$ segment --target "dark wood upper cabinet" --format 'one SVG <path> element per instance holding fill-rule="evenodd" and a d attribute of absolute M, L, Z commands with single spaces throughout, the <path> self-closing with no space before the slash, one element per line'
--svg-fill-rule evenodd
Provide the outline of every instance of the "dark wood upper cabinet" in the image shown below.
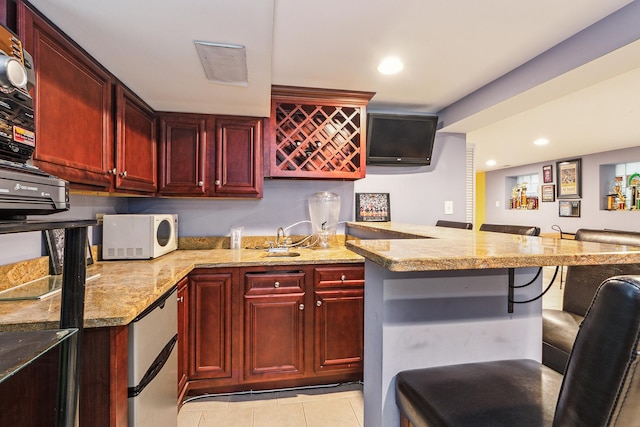
<path fill-rule="evenodd" d="M 20 2 L 18 6 L 19 34 L 27 51 L 33 56 L 37 83 L 33 94 L 36 134 L 34 164 L 47 172 L 69 181 L 71 189 L 148 195 L 253 198 L 261 198 L 263 193 L 263 118 L 180 113 L 157 113 L 121 83 L 77 44 L 28 4 Z"/>
<path fill-rule="evenodd" d="M 19 3 L 20 33 L 26 50 L 33 55 L 37 83 L 35 87 L 34 104 L 36 127 L 36 145 L 33 162 L 44 171 L 68 180 L 72 188 L 124 193 L 153 194 L 157 191 L 157 125 L 154 111 L 132 92 L 119 84 L 111 74 L 59 30 L 27 5 Z"/>
<path fill-rule="evenodd" d="M 75 188 L 110 191 L 113 185 L 113 177 L 110 173 L 114 168 L 112 101 L 113 97 L 113 77 L 84 52 L 24 3 L 19 3 L 18 10 L 19 35 L 22 39 L 25 48 L 33 56 L 37 83 L 34 95 L 34 110 L 36 125 L 36 146 L 34 154 L 34 163 L 47 172 L 70 181 Z"/>
<path fill-rule="evenodd" d="M 262 197 L 263 176 L 262 171 L 262 118 L 171 113 L 162 113 L 160 123 L 160 155 L 159 159 L 160 179 L 159 193 L 163 195 L 255 198 Z"/>
<path fill-rule="evenodd" d="M 160 137 L 159 174 L 160 178 L 159 193 L 164 195 L 205 196 L 205 181 L 207 177 L 205 171 L 207 143 L 207 131 L 206 120 L 205 116 L 171 113 L 161 114 L 160 123 Z"/>
<path fill-rule="evenodd" d="M 262 127 L 263 119 L 247 117 L 218 117 L 215 119 L 216 151 L 215 194 L 221 196 L 229 195 L 252 198 L 262 197 L 263 174 L 262 169 Z"/>
<path fill-rule="evenodd" d="M 157 189 L 157 120 L 154 111 L 141 100 L 131 91 L 120 85 L 116 85 L 116 146 L 115 159 L 116 163 L 115 178 L 115 190 L 131 190 L 137 192 L 155 193 Z"/>

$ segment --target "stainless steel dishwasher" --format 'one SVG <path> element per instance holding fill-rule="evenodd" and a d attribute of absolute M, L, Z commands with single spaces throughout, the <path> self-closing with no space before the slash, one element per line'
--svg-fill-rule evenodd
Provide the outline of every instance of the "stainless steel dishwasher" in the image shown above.
<path fill-rule="evenodd" d="M 133 427 L 177 427 L 177 298 L 176 287 L 174 287 L 143 312 L 129 324 L 128 367 L 128 426 Z"/>

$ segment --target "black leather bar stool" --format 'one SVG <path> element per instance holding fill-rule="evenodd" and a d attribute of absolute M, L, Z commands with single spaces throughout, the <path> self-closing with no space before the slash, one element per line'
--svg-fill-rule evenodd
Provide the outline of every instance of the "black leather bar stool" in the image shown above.
<path fill-rule="evenodd" d="M 508 225 L 500 224 L 489 224 L 485 223 L 480 226 L 479 230 L 482 231 L 500 232 L 501 233 L 514 234 L 534 236 L 539 236 L 540 232 L 540 228 L 533 226 Z"/>
<path fill-rule="evenodd" d="M 599 283 L 610 277 L 620 275 L 640 275 L 640 264 L 602 264 L 600 265 L 590 265 L 568 266 L 563 294 L 563 301 L 562 310 L 552 309 L 543 309 L 543 351 L 542 362 L 558 372 L 563 373 L 579 327 L 595 294 Z M 575 240 L 623 245 L 640 247 L 640 233 L 608 230 L 579 229 L 575 234 Z"/>
<path fill-rule="evenodd" d="M 435 225 L 438 226 L 451 228 L 455 228 L 471 230 L 473 228 L 473 224 L 469 222 L 462 222 L 443 220 L 438 220 Z"/>
<path fill-rule="evenodd" d="M 640 276 L 619 276 L 608 279 L 599 287 L 575 341 L 564 376 L 540 363 L 530 360 L 509 360 L 457 365 L 402 371 L 396 375 L 396 400 L 401 416 L 401 426 L 430 427 L 481 427 L 485 426 L 498 427 L 570 427 L 638 426 L 640 422 L 640 375 L 638 371 L 638 350 L 640 335 Z"/>

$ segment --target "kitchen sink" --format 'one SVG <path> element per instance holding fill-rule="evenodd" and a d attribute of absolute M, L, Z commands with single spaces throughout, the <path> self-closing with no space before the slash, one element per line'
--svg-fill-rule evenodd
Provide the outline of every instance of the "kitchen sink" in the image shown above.
<path fill-rule="evenodd" d="M 295 257 L 300 256 L 300 253 L 296 252 L 286 251 L 279 251 L 275 252 L 267 252 L 264 257 Z"/>

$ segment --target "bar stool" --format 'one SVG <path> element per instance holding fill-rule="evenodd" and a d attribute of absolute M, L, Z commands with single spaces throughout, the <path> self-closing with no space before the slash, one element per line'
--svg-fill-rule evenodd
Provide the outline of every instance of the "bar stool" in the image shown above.
<path fill-rule="evenodd" d="M 508 225 L 502 224 L 489 224 L 485 223 L 480 226 L 479 230 L 482 231 L 500 232 L 501 233 L 514 234 L 534 236 L 539 236 L 540 232 L 540 228 L 533 226 Z"/>
<path fill-rule="evenodd" d="M 640 336 L 640 276 L 617 276 L 604 281 L 598 290 L 575 341 L 564 376 L 534 360 L 509 360 L 475 363 L 402 371 L 396 375 L 396 402 L 400 411 L 401 426 L 430 427 L 515 427 L 578 426 L 582 427 L 623 426 L 636 426 L 640 417 L 640 377 L 637 372 L 639 362 L 637 355 Z"/>
<path fill-rule="evenodd" d="M 442 227 L 455 228 L 463 229 L 472 230 L 473 226 L 473 224 L 469 222 L 462 222 L 443 220 L 438 220 L 435 225 L 438 226 Z"/>

